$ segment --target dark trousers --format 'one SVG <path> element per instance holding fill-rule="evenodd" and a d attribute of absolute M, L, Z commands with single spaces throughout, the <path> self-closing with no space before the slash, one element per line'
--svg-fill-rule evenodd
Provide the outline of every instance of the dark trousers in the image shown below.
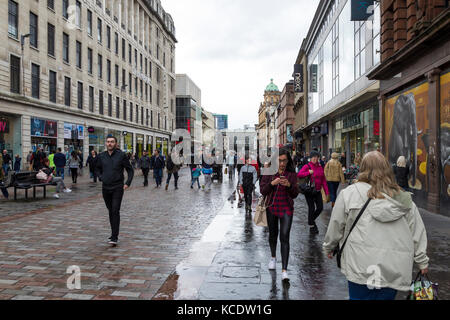
<path fill-rule="evenodd" d="M 289 258 L 290 246 L 290 232 L 293 220 L 293 216 L 285 214 L 281 218 L 271 213 L 267 210 L 266 212 L 269 231 L 269 243 L 272 257 L 276 257 L 276 251 L 278 234 L 280 234 L 281 249 L 282 265 L 282 270 L 287 270 Z"/>
<path fill-rule="evenodd" d="M 252 195 L 254 188 L 254 186 L 253 185 L 247 186 L 244 185 L 243 187 L 245 203 L 246 205 L 246 209 L 247 207 L 251 208 L 252 204 Z"/>
<path fill-rule="evenodd" d="M 64 179 L 64 167 L 57 167 L 56 170 L 56 174 L 58 177 L 62 177 L 63 181 Z"/>
<path fill-rule="evenodd" d="M 177 189 L 179 176 L 178 172 L 174 172 L 173 174 L 175 182 L 174 182 L 175 184 L 175 186 Z M 172 175 L 172 173 L 168 173 L 168 177 L 166 183 L 168 185 L 169 185 Z"/>
<path fill-rule="evenodd" d="M 154 169 L 154 177 L 156 181 L 157 186 L 161 186 L 162 182 L 162 169 Z"/>
<path fill-rule="evenodd" d="M 73 183 L 77 183 L 78 172 L 78 168 L 70 168 L 72 179 Z"/>
<path fill-rule="evenodd" d="M 96 172 L 94 171 L 90 171 L 90 175 L 92 179 L 93 177 L 93 182 L 97 183 L 95 182 L 97 182 L 97 177 L 98 179 Z"/>
<path fill-rule="evenodd" d="M 348 283 L 349 289 L 349 294 L 350 300 L 394 300 L 397 294 L 397 290 L 389 288 L 373 289 L 369 289 L 366 285 L 362 285 L 354 283 L 349 281 Z"/>
<path fill-rule="evenodd" d="M 318 192 L 314 195 L 305 195 L 306 200 L 308 205 L 308 222 L 309 226 L 313 226 L 315 225 L 315 221 L 319 216 L 321 213 L 323 209 L 323 201 L 321 192 Z"/>
<path fill-rule="evenodd" d="M 330 193 L 330 198 L 331 202 L 335 203 L 337 198 L 337 194 L 340 182 L 327 182 L 329 191 Z"/>
<path fill-rule="evenodd" d="M 112 233 L 111 234 L 111 240 L 118 240 L 120 224 L 120 210 L 123 197 L 124 193 L 123 187 L 115 189 L 109 190 L 103 189 L 103 196 L 106 206 L 108 209 L 111 228 Z"/>
<path fill-rule="evenodd" d="M 4 197 L 8 199 L 9 198 L 9 194 L 7 188 L 0 187 L 0 189 Z"/>
<path fill-rule="evenodd" d="M 148 186 L 148 180 L 149 170 L 151 169 L 147 168 L 143 168 L 142 171 L 144 178 L 144 186 Z"/>

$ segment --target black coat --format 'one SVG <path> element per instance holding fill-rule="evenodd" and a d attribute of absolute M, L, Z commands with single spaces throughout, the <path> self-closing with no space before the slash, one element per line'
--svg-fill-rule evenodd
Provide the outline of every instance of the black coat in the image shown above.
<path fill-rule="evenodd" d="M 394 172 L 398 185 L 404 189 L 408 188 L 409 186 L 408 180 L 409 174 L 409 168 L 407 167 L 399 167 L 395 165 L 393 168 Z"/>
<path fill-rule="evenodd" d="M 86 165 L 87 164 L 89 166 L 90 172 L 94 172 L 96 167 L 97 167 L 98 156 L 95 157 L 95 158 L 91 155 L 89 155 L 87 161 Z"/>
<path fill-rule="evenodd" d="M 125 184 L 130 186 L 132 182 L 134 174 L 134 170 L 128 158 L 125 153 L 120 150 L 115 150 L 111 155 L 106 151 L 98 155 L 96 170 L 97 175 L 103 183 L 103 189 L 109 190 L 113 190 L 119 188 L 123 188 L 124 184 L 124 170 L 126 170 L 128 178 Z"/>

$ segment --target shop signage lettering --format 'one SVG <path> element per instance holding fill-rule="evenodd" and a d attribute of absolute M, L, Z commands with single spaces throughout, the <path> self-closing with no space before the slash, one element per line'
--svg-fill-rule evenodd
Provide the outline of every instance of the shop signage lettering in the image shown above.
<path fill-rule="evenodd" d="M 346 117 L 343 119 L 343 129 L 346 129 L 352 127 L 361 125 L 361 117 L 359 112 L 358 114 L 354 114 Z"/>
<path fill-rule="evenodd" d="M 9 122 L 6 120 L 0 120 L 0 132 L 3 133 L 9 133 Z"/>
<path fill-rule="evenodd" d="M 88 127 L 88 132 L 90 133 L 94 133 L 95 132 L 95 128 L 93 127 Z"/>
<path fill-rule="evenodd" d="M 351 0 L 351 21 L 366 21 L 370 19 L 373 19 L 374 1 L 375 0 Z"/>
<path fill-rule="evenodd" d="M 310 66 L 310 92 L 315 93 L 319 92 L 318 91 L 318 79 L 317 74 L 318 70 L 318 66 L 317 64 L 313 64 L 311 65 Z"/>
<path fill-rule="evenodd" d="M 380 136 L 380 124 L 378 120 L 374 120 L 373 126 L 374 130 L 373 134 L 375 135 L 373 136 Z"/>
<path fill-rule="evenodd" d="M 304 78 L 303 69 L 303 64 L 295 64 L 294 67 L 294 92 L 297 93 L 303 93 Z"/>

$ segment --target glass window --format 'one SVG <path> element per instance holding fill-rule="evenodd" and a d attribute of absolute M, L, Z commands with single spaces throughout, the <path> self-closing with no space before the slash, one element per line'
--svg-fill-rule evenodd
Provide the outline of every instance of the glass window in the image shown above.
<path fill-rule="evenodd" d="M 123 120 L 127 121 L 125 120 L 127 120 L 127 101 L 125 100 L 123 100 Z"/>
<path fill-rule="evenodd" d="M 55 54 L 55 29 L 54 25 L 50 24 L 48 24 L 48 37 L 47 41 L 48 45 L 48 54 L 54 56 Z"/>
<path fill-rule="evenodd" d="M 94 88 L 91 86 L 89 86 L 89 110 L 90 112 L 94 112 Z"/>
<path fill-rule="evenodd" d="M 380 11 L 380 6 L 378 3 L 375 5 L 374 14 L 374 19 L 372 24 L 373 26 L 373 37 L 374 35 L 373 42 L 373 65 L 376 65 L 380 63 L 381 56 L 380 39 L 380 28 L 381 24 Z"/>
<path fill-rule="evenodd" d="M 98 37 L 98 42 L 102 43 L 102 21 L 99 17 L 97 21 Z"/>
<path fill-rule="evenodd" d="M 80 1 L 76 1 L 76 24 L 80 29 L 81 27 L 81 3 Z"/>
<path fill-rule="evenodd" d="M 107 82 L 110 83 L 111 83 L 111 62 L 108 58 L 107 60 Z"/>
<path fill-rule="evenodd" d="M 119 119 L 120 117 L 120 98 L 118 97 L 116 97 L 116 118 Z"/>
<path fill-rule="evenodd" d="M 93 52 L 91 48 L 88 48 L 88 73 L 91 74 L 93 73 Z"/>
<path fill-rule="evenodd" d="M 76 42 L 76 66 L 81 69 L 82 65 L 82 47 L 81 42 L 77 41 Z"/>
<path fill-rule="evenodd" d="M 71 79 L 67 77 L 65 77 L 64 88 L 64 97 L 65 105 L 70 107 L 71 103 Z"/>
<path fill-rule="evenodd" d="M 65 33 L 63 33 L 63 61 L 67 63 L 69 63 L 69 35 L 68 35 Z"/>
<path fill-rule="evenodd" d="M 18 5 L 15 1 L 9 0 L 8 5 L 8 34 L 13 37 L 17 39 L 18 37 Z"/>
<path fill-rule="evenodd" d="M 112 95 L 110 94 L 108 94 L 108 116 L 111 117 L 112 117 Z"/>
<path fill-rule="evenodd" d="M 40 95 L 40 66 L 36 65 L 37 64 L 32 64 L 32 97 L 35 98 L 39 99 Z"/>
<path fill-rule="evenodd" d="M 30 45 L 36 48 L 38 48 L 38 16 L 31 12 L 30 13 Z"/>
<path fill-rule="evenodd" d="M 111 47 L 111 30 L 109 26 L 107 26 L 107 48 L 110 49 Z"/>
<path fill-rule="evenodd" d="M 54 0 L 47 0 L 47 7 L 54 10 Z"/>
<path fill-rule="evenodd" d="M 330 32 L 327 37 L 324 44 L 323 51 L 323 89 L 324 93 L 323 102 L 322 106 L 332 99 L 333 95 L 333 59 L 332 52 L 333 48 L 332 37 L 332 33 Z"/>
<path fill-rule="evenodd" d="M 115 54 L 119 54 L 119 37 L 117 31 L 115 34 Z"/>
<path fill-rule="evenodd" d="M 69 0 L 62 0 L 62 14 L 65 19 L 68 19 L 68 14 Z"/>
<path fill-rule="evenodd" d="M 87 10 L 87 31 L 89 36 L 92 36 L 92 12 L 89 10 Z"/>
<path fill-rule="evenodd" d="M 99 54 L 98 57 L 98 76 L 101 80 L 103 75 L 103 70 L 102 65 L 103 67 L 102 60 L 102 55 Z"/>
<path fill-rule="evenodd" d="M 119 84 L 119 66 L 117 65 L 115 65 L 115 86 L 117 86 L 118 88 Z"/>
<path fill-rule="evenodd" d="M 78 109 L 82 110 L 83 108 L 83 83 L 79 82 L 78 83 L 77 93 Z"/>
<path fill-rule="evenodd" d="M 99 114 L 103 115 L 104 113 L 104 94 L 102 90 L 99 90 Z"/>
<path fill-rule="evenodd" d="M 350 1 L 347 1 L 346 5 L 341 12 L 339 18 L 339 31 L 338 29 L 339 37 L 339 90 L 341 91 L 344 89 L 354 81 L 355 74 L 354 70 L 355 66 L 355 36 L 354 25 L 351 19 Z"/>
<path fill-rule="evenodd" d="M 49 101 L 55 103 L 56 103 L 56 90 L 57 76 L 56 72 L 52 71 L 50 71 L 49 74 Z"/>

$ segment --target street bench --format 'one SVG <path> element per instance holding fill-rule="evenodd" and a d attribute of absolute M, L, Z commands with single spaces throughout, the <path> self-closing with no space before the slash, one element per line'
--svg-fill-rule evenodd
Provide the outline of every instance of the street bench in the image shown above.
<path fill-rule="evenodd" d="M 18 173 L 9 171 L 7 176 L 3 185 L 7 188 L 14 187 L 14 200 L 17 200 L 17 190 L 25 190 L 25 198 L 28 199 L 28 190 L 33 188 L 33 199 L 36 199 L 36 188 L 43 188 L 43 194 L 44 200 L 46 197 L 46 186 L 53 186 L 57 183 L 46 183 L 41 180 L 37 179 L 36 176 L 39 172 L 18 172 Z"/>

